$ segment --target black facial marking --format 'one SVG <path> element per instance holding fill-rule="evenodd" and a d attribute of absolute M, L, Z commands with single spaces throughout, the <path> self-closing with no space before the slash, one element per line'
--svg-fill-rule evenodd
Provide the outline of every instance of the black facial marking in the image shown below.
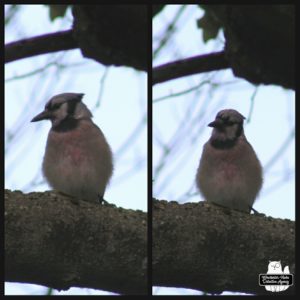
<path fill-rule="evenodd" d="M 45 109 L 50 110 L 55 110 L 59 108 L 61 108 L 59 107 L 63 104 L 61 103 L 55 103 L 53 104 L 52 102 L 48 102 L 45 107 Z"/>
<path fill-rule="evenodd" d="M 65 132 L 73 130 L 78 126 L 80 121 L 75 119 L 69 118 L 67 118 L 63 120 L 56 126 L 54 128 L 53 126 L 51 130 L 58 132 Z"/>
<path fill-rule="evenodd" d="M 218 128 L 214 129 L 220 131 L 218 132 L 222 132 L 225 134 L 224 132 L 226 132 L 226 126 L 227 128 L 230 126 L 235 124 L 239 126 L 237 126 L 236 134 L 234 138 L 221 139 L 215 138 L 211 138 L 210 141 L 211 145 L 214 147 L 218 149 L 228 149 L 233 147 L 236 143 L 243 132 L 243 127 L 241 123 L 233 122 L 232 121 L 229 125 L 228 123 L 224 124 L 221 128 Z"/>
<path fill-rule="evenodd" d="M 239 124 L 234 122 L 227 120 L 225 122 L 225 125 L 229 125 L 230 126 L 234 124 Z"/>
<path fill-rule="evenodd" d="M 226 149 L 231 148 L 235 145 L 236 141 L 236 139 L 234 140 L 228 140 L 224 141 L 215 139 L 211 140 L 210 141 L 211 145 L 215 148 L 220 149 Z"/>
<path fill-rule="evenodd" d="M 67 113 L 69 116 L 73 116 L 74 113 L 77 105 L 80 100 L 78 99 L 74 99 L 74 100 L 67 102 Z"/>
<path fill-rule="evenodd" d="M 237 129 L 236 136 L 237 138 L 240 137 L 243 131 L 243 127 L 242 124 L 239 124 L 238 128 Z"/>
<path fill-rule="evenodd" d="M 51 106 L 51 110 L 55 110 L 59 108 L 60 108 L 60 107 L 62 103 L 56 103 Z"/>

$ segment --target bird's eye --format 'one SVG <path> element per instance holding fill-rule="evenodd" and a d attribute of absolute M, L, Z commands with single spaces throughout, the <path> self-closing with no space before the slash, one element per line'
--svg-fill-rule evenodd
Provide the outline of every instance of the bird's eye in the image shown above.
<path fill-rule="evenodd" d="M 51 107 L 52 110 L 54 110 L 58 109 L 61 105 L 60 103 L 55 103 L 57 104 L 53 104 Z"/>
<path fill-rule="evenodd" d="M 234 122 L 227 120 L 226 123 L 227 125 L 231 125 L 236 124 Z"/>

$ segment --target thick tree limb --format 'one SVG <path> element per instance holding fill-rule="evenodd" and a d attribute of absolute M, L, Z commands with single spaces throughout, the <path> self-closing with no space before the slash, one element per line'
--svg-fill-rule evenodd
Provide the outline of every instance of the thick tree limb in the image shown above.
<path fill-rule="evenodd" d="M 5 63 L 11 62 L 20 59 L 31 57 L 37 55 L 49 53 L 58 51 L 67 50 L 78 48 L 78 45 L 76 41 L 73 37 L 73 30 L 67 30 L 65 31 L 57 32 L 38 36 L 30 38 L 24 39 L 14 42 L 5 45 Z"/>
<path fill-rule="evenodd" d="M 203 55 L 201 55 L 181 60 L 176 61 L 159 66 L 153 68 L 153 84 L 161 83 L 169 80 L 200 73 L 219 70 L 224 69 L 229 67 L 229 63 L 226 59 L 223 51 L 219 52 Z"/>
<path fill-rule="evenodd" d="M 220 293 L 224 291 L 231 291 L 258 294 L 271 294 L 258 284 L 258 277 L 261 272 L 266 274 L 269 260 L 281 260 L 282 266 L 288 265 L 291 273 L 295 272 L 295 234 L 294 221 L 277 219 L 260 215 L 250 215 L 218 207 L 206 202 L 194 203 L 188 203 L 181 205 L 176 202 L 158 201 L 153 199 L 153 285 L 158 286 L 179 287 L 190 288 L 213 293 Z M 284 293 L 295 293 L 294 286 L 290 286 Z"/>
<path fill-rule="evenodd" d="M 8 281 L 41 284 L 61 290 L 65 290 L 71 287 L 84 287 L 105 290 L 123 294 L 147 294 L 147 243 L 147 215 L 143 212 L 118 208 L 113 205 L 103 205 L 90 203 L 82 201 L 78 204 L 71 202 L 69 198 L 50 192 L 24 194 L 18 191 L 12 192 L 5 189 L 5 280 Z"/>
<path fill-rule="evenodd" d="M 74 17 L 72 29 L 65 31 L 53 33 L 26 39 L 11 43 L 5 46 L 5 62 L 10 62 L 19 59 L 52 52 L 77 48 L 80 49 L 84 57 L 91 58 L 102 64 L 108 65 L 127 66 L 140 70 L 147 71 L 148 67 L 147 50 L 151 48 L 148 42 L 149 31 L 148 27 L 148 5 L 73 5 L 72 12 Z"/>
<path fill-rule="evenodd" d="M 154 68 L 153 77 L 153 84 L 189 75 L 228 68 L 230 67 L 235 76 L 243 78 L 254 84 L 272 84 L 279 85 L 285 88 L 295 89 L 295 43 L 296 39 L 295 30 L 295 5 L 285 5 L 211 5 L 213 4 L 206 5 L 200 5 L 205 11 L 206 23 L 214 23 L 218 23 L 224 31 L 225 41 L 224 52 L 214 53 L 190 58 L 179 61 L 173 62 L 160 66 Z"/>
<path fill-rule="evenodd" d="M 281 5 L 275 4 L 259 5 L 234 5 L 230 4 L 220 5 L 210 5 L 200 5 L 205 11 L 205 16 L 211 19 L 212 23 L 218 23 L 224 30 L 226 57 L 235 76 L 243 78 L 254 84 L 274 84 L 290 89 L 295 89 L 295 51 L 296 31 L 295 15 L 296 17 L 295 5 L 291 4 Z"/>
<path fill-rule="evenodd" d="M 148 71 L 148 63 L 147 54 L 151 47 L 149 44 L 149 30 L 148 21 L 149 15 L 148 6 L 139 4 L 137 5 L 84 5 L 74 5 L 72 11 L 74 18 L 73 26 L 75 35 L 81 50 L 83 56 L 91 58 L 105 65 L 129 66 L 139 70 Z"/>

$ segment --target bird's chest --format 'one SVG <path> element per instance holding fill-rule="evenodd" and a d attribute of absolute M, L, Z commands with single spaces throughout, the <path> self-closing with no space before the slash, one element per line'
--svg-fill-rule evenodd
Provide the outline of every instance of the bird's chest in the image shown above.
<path fill-rule="evenodd" d="M 82 164 L 89 159 L 89 153 L 88 155 L 89 146 L 83 143 L 84 140 L 80 131 L 79 133 L 73 132 L 64 132 L 62 133 L 52 133 L 48 138 L 45 156 L 45 160 L 52 162 L 56 162 L 55 166 L 56 165 L 62 166 L 62 168 L 67 167 L 70 165 L 78 166 Z"/>
<path fill-rule="evenodd" d="M 245 164 L 242 153 L 233 153 L 233 151 L 226 151 L 222 150 L 224 151 L 216 151 L 214 158 L 211 165 L 212 166 L 211 170 L 212 172 L 211 176 L 218 180 L 234 180 L 240 178 L 240 176 L 243 176 L 246 167 Z"/>

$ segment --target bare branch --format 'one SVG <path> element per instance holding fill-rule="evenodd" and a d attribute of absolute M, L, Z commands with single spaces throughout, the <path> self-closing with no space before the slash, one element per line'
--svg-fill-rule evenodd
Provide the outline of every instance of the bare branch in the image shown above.
<path fill-rule="evenodd" d="M 193 57 L 181 60 L 176 61 L 159 66 L 153 68 L 153 85 L 167 81 L 173 79 L 195 74 L 229 68 L 229 64 L 225 57 L 224 51 L 220 51 L 222 52 L 217 52 Z"/>
<path fill-rule="evenodd" d="M 76 41 L 73 37 L 73 30 L 65 30 L 67 31 L 62 31 L 38 36 L 31 38 L 24 39 L 14 42 L 5 45 L 5 63 L 11 62 L 20 59 L 31 57 L 37 55 L 64 50 L 68 50 L 73 49 L 79 47 Z"/>

